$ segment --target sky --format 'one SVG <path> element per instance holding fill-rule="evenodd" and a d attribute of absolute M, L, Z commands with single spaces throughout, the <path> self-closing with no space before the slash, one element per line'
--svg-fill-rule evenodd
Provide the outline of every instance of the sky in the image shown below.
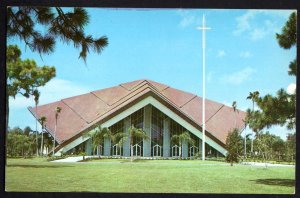
<path fill-rule="evenodd" d="M 202 32 L 196 28 L 201 26 L 203 13 L 206 17 L 206 25 L 211 28 L 206 33 L 206 97 L 229 106 L 236 100 L 238 109 L 245 110 L 252 107 L 252 102 L 246 99 L 250 92 L 259 91 L 261 96 L 268 94 L 274 95 L 281 87 L 291 92 L 295 89 L 296 78 L 288 75 L 288 65 L 296 56 L 296 47 L 286 50 L 279 47 L 275 35 L 279 33 L 293 10 L 233 10 L 201 9 L 125 9 L 87 8 L 90 19 L 89 23 L 85 28 L 85 32 L 95 37 L 108 36 L 109 44 L 100 55 L 92 52 L 88 54 L 86 64 L 82 59 L 78 59 L 80 51 L 72 46 L 57 40 L 54 53 L 40 56 L 37 52 L 33 52 L 17 38 L 8 38 L 8 44 L 15 44 L 19 46 L 22 52 L 21 59 L 34 59 L 39 66 L 47 65 L 56 67 L 56 77 L 41 88 L 40 105 L 92 91 L 114 86 L 127 82 L 142 79 L 148 79 L 162 83 L 178 89 L 202 96 Z M 27 109 L 28 106 L 34 106 L 33 98 L 26 99 L 19 94 L 15 99 L 10 98 L 10 111 L 9 124 L 11 128 L 17 126 L 23 128 L 27 126 L 35 129 L 35 119 Z M 284 127 L 275 126 L 267 130 L 285 139 L 289 131 Z M 248 128 L 244 133 L 251 133 Z"/>

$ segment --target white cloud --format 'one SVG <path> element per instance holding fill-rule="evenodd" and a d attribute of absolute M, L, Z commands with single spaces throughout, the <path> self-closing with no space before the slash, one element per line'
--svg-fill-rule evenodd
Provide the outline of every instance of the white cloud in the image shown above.
<path fill-rule="evenodd" d="M 289 17 L 291 13 L 297 11 L 295 10 L 256 10 L 257 13 L 259 13 L 267 15 L 273 17 L 279 17 L 287 19 Z"/>
<path fill-rule="evenodd" d="M 249 30 L 251 28 L 249 20 L 253 18 L 255 16 L 255 12 L 253 10 L 249 10 L 251 11 L 247 11 L 244 15 L 242 15 L 236 18 L 237 24 L 236 30 L 233 31 L 234 35 L 239 35 L 245 31 Z"/>
<path fill-rule="evenodd" d="M 250 32 L 250 38 L 253 40 L 258 40 L 263 38 L 269 34 L 275 34 L 275 32 L 279 32 L 279 28 L 276 27 L 274 23 L 269 20 L 265 20 L 264 23 L 261 28 L 254 28 L 253 31 Z"/>
<path fill-rule="evenodd" d="M 35 103 L 34 102 L 33 98 L 28 98 L 28 99 L 22 96 L 18 95 L 15 99 L 11 97 L 9 99 L 9 107 L 12 108 L 17 109 L 21 108 L 25 108 L 29 106 L 31 106 Z"/>
<path fill-rule="evenodd" d="M 253 73 L 255 73 L 255 70 L 253 68 L 249 67 L 246 68 L 240 71 L 230 74 L 225 75 L 222 77 L 221 78 L 222 83 L 227 83 L 229 84 L 238 85 L 250 79 Z"/>
<path fill-rule="evenodd" d="M 226 54 L 224 50 L 219 50 L 217 56 L 218 57 L 224 57 Z"/>
<path fill-rule="evenodd" d="M 179 10 L 178 9 L 177 14 L 181 16 L 181 19 L 179 23 L 179 27 L 183 28 L 187 27 L 191 25 L 195 25 L 195 26 L 201 22 L 201 18 L 196 17 L 195 15 L 190 12 L 186 10 Z"/>
<path fill-rule="evenodd" d="M 288 85 L 287 89 L 287 93 L 290 94 L 294 94 L 296 90 L 296 84 L 294 83 L 292 83 Z"/>
<path fill-rule="evenodd" d="M 185 27 L 189 26 L 189 25 L 194 23 L 195 19 L 195 17 L 193 16 L 187 16 L 183 18 L 182 19 L 179 24 L 180 27 Z"/>
<path fill-rule="evenodd" d="M 56 101 L 69 97 L 82 94 L 87 93 L 91 91 L 88 87 L 84 87 L 67 80 L 59 79 L 55 78 L 49 82 L 43 87 L 39 89 L 39 90 L 41 94 L 39 104 L 44 104 Z M 29 106 L 34 106 L 34 101 L 32 97 L 28 99 L 22 96 L 17 95 L 16 99 L 10 98 L 10 108 L 15 109 L 25 108 Z"/>
<path fill-rule="evenodd" d="M 238 55 L 243 58 L 248 58 L 252 56 L 252 55 L 249 51 L 245 51 L 243 52 L 242 52 Z"/>
<path fill-rule="evenodd" d="M 258 40 L 264 38 L 267 34 L 268 33 L 265 29 L 261 28 L 256 28 L 251 32 L 250 33 L 250 38 L 253 40 Z"/>
<path fill-rule="evenodd" d="M 268 35 L 273 34 L 280 31 L 280 27 L 277 26 L 275 22 L 271 21 L 279 17 L 286 19 L 287 19 L 290 14 L 293 11 L 287 10 L 249 10 L 244 14 L 242 15 L 237 17 L 236 20 L 237 23 L 236 28 L 233 32 L 233 34 L 237 36 L 242 34 L 247 36 L 252 40 L 259 40 L 264 38 Z M 263 15 L 269 19 L 255 23 L 255 18 L 256 18 Z"/>

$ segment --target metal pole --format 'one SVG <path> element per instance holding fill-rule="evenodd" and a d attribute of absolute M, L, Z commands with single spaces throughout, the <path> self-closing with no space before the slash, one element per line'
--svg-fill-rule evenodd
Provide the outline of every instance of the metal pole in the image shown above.
<path fill-rule="evenodd" d="M 203 57 L 202 62 L 203 68 L 202 66 L 203 71 L 202 82 L 202 89 L 203 93 L 202 104 L 202 160 L 205 160 L 205 132 L 206 128 L 205 121 L 205 85 L 205 46 L 206 48 L 205 41 L 205 31 L 211 28 L 205 26 L 205 16 L 203 15 L 202 27 L 200 27 L 196 28 L 202 30 L 202 55 Z"/>
<path fill-rule="evenodd" d="M 202 159 L 204 162 L 205 158 L 205 132 L 206 128 L 205 121 L 205 28 L 205 17 L 203 14 L 203 19 L 202 42 L 202 47 L 203 57 L 202 61 L 203 67 L 203 78 L 202 87 L 203 93 L 202 108 L 203 106 L 202 115 L 203 132 L 202 137 Z"/>

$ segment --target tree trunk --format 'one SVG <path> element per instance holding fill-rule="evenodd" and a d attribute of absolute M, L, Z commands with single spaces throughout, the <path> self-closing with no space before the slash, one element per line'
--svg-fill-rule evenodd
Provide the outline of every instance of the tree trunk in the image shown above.
<path fill-rule="evenodd" d="M 41 142 L 41 156 L 43 156 L 43 149 L 44 151 L 43 142 L 43 126 L 42 129 L 42 131 L 41 135 L 42 133 Z"/>
<path fill-rule="evenodd" d="M 133 145 L 131 145 L 131 162 L 133 162 Z"/>
<path fill-rule="evenodd" d="M 258 148 L 261 153 L 263 158 L 263 162 L 265 163 L 265 167 L 267 168 L 267 161 L 266 163 L 265 155 L 261 148 L 260 147 Z"/>
<path fill-rule="evenodd" d="M 244 157 L 245 159 L 247 155 L 246 146 L 246 138 L 247 134 L 246 136 L 246 131 L 245 129 L 245 133 L 244 144 Z"/>
<path fill-rule="evenodd" d="M 55 143 L 56 133 L 57 123 L 57 119 L 56 117 L 55 128 L 54 134 L 53 145 L 53 154 L 52 155 L 54 156 Z"/>
<path fill-rule="evenodd" d="M 179 158 L 181 161 L 182 157 L 182 151 L 181 153 L 182 149 L 182 145 L 180 145 L 179 148 Z"/>
<path fill-rule="evenodd" d="M 252 133 L 251 146 L 251 156 L 253 153 L 253 147 L 254 133 L 252 129 Z M 253 112 L 254 110 L 254 100 L 252 100 L 253 104 Z"/>
<path fill-rule="evenodd" d="M 36 117 L 35 115 L 36 119 L 36 156 L 38 156 L 38 136 L 37 138 L 38 134 L 37 125 L 38 125 L 37 110 L 37 102 L 35 102 L 35 111 Z"/>
<path fill-rule="evenodd" d="M 253 153 L 253 145 L 254 133 L 252 131 L 253 136 L 252 134 L 251 145 L 251 153 Z"/>
<path fill-rule="evenodd" d="M 100 144 L 98 147 L 98 154 L 100 160 L 101 158 L 100 146 Z"/>

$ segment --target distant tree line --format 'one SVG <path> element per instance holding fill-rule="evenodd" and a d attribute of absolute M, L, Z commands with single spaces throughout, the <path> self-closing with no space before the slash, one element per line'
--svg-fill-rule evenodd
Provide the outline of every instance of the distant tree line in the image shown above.
<path fill-rule="evenodd" d="M 11 129 L 9 127 L 6 139 L 7 137 L 7 148 L 6 146 L 7 157 L 23 157 L 25 158 L 30 157 L 38 153 L 41 155 L 47 155 L 51 150 L 53 143 L 53 139 L 47 132 L 39 133 L 36 138 L 36 132 L 31 129 L 30 127 L 26 127 L 22 129 L 18 127 L 15 127 Z M 41 140 L 43 137 L 43 145 L 41 148 Z M 37 137 L 38 141 L 35 141 Z"/>
<path fill-rule="evenodd" d="M 253 140 L 253 152 L 250 151 L 251 146 L 251 142 L 249 137 L 247 135 L 247 142 L 246 149 L 248 152 L 244 156 L 244 142 L 243 138 L 240 134 L 236 128 L 229 133 L 226 142 L 228 153 L 226 157 L 226 161 L 232 164 L 235 162 L 236 163 L 243 159 L 243 160 L 247 159 L 253 161 L 260 161 L 265 162 L 270 161 L 283 162 L 295 162 L 296 148 L 295 150 L 296 144 L 296 133 L 291 133 L 287 135 L 287 139 L 285 141 L 278 136 L 271 134 L 267 131 L 268 132 L 258 132 Z"/>

